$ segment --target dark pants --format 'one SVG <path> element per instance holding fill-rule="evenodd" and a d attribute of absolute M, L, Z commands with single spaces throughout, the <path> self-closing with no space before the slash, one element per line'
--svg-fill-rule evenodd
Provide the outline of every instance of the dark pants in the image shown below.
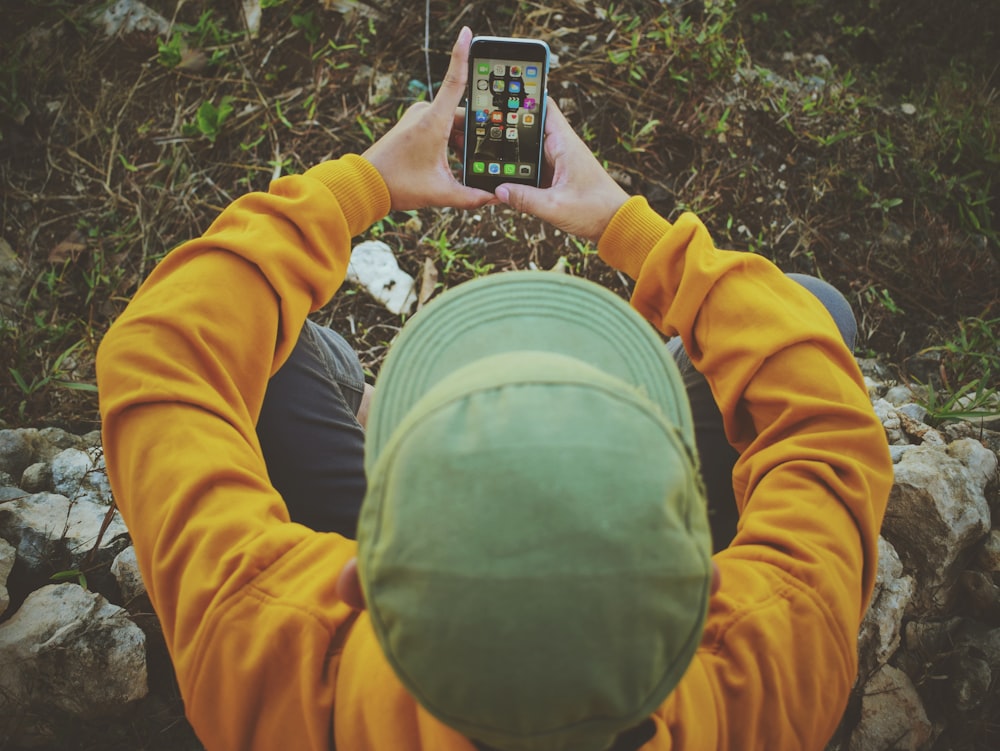
<path fill-rule="evenodd" d="M 364 467 L 364 431 L 355 418 L 364 388 L 362 368 L 356 354 L 340 335 L 307 321 L 291 356 L 269 383 L 257 428 L 272 484 L 282 494 L 293 520 L 320 531 L 334 531 L 354 538 L 359 510 L 366 490 Z M 679 367 L 692 408 L 697 444 L 707 492 L 714 547 L 717 551 L 727 546 L 734 536 L 738 516 L 732 486 L 732 471 L 738 455 L 726 440 L 721 415 L 704 377 L 694 368 L 678 337 L 666 344 Z M 849 348 L 853 349 L 857 325 L 846 299 L 832 286 L 813 277 L 791 274 L 787 275 L 811 291 L 828 309 Z"/>

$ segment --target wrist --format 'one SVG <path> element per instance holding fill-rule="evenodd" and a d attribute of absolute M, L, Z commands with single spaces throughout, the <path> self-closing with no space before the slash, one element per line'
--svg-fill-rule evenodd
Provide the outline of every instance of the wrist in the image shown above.
<path fill-rule="evenodd" d="M 352 236 L 357 236 L 387 214 L 391 206 L 388 186 L 375 166 L 368 160 L 352 153 L 338 159 L 324 162 L 307 170 L 305 176 L 318 180 L 330 190 L 343 212 Z"/>
<path fill-rule="evenodd" d="M 641 268 L 646 258 L 660 238 L 671 228 L 670 223 L 654 212 L 643 197 L 635 196 L 622 203 L 607 224 L 597 243 L 599 257 L 613 267 L 620 270 L 633 279 L 637 279 Z"/>

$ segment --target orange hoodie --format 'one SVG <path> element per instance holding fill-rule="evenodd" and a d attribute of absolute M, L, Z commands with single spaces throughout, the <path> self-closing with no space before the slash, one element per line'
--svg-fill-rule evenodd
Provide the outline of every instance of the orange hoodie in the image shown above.
<path fill-rule="evenodd" d="M 189 719 L 207 749 L 299 749 L 471 751 L 473 745 L 424 711 L 404 690 L 381 654 L 366 614 L 355 614 L 335 595 L 335 575 L 356 550 L 355 542 L 290 523 L 283 500 L 270 485 L 255 428 L 268 379 L 286 360 L 305 317 L 328 301 L 344 280 L 353 238 L 387 213 L 390 197 L 381 176 L 361 157 L 349 156 L 274 182 L 267 194 L 247 194 L 225 210 L 203 236 L 176 249 L 155 269 L 100 346 L 98 372 L 106 460 L 115 497 L 133 538 L 140 567 L 171 653 Z M 742 520 L 732 546 L 716 556 L 723 584 L 712 600 L 703 643 L 682 681 L 656 713 L 657 734 L 642 749 L 822 749 L 841 717 L 856 673 L 856 633 L 875 580 L 877 537 L 892 478 L 884 433 L 872 412 L 858 368 L 823 306 L 759 255 L 716 250 L 704 226 L 689 213 L 671 225 L 634 197 L 617 213 L 598 245 L 603 259 L 637 279 L 632 305 L 663 333 L 681 335 L 696 367 L 706 375 L 722 411 L 729 439 L 742 453 L 733 475 Z"/>

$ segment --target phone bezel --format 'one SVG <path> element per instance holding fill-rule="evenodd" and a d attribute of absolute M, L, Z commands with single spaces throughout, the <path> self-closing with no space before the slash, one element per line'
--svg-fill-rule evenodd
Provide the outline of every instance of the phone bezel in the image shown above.
<path fill-rule="evenodd" d="M 463 184 L 493 192 L 502 183 L 517 183 L 539 187 L 541 178 L 546 106 L 550 51 L 546 42 L 537 39 L 479 36 L 472 39 L 468 61 L 468 74 L 466 90 L 466 113 L 463 128 L 464 138 L 463 161 Z M 471 119 L 472 86 L 474 79 L 474 62 L 477 58 L 504 59 L 538 63 L 541 71 L 538 114 L 539 118 L 538 133 L 538 149 L 532 160 L 535 165 L 534 176 L 529 178 L 502 175 L 472 174 L 470 159 L 472 155 L 469 144 L 475 142 L 474 123 Z"/>

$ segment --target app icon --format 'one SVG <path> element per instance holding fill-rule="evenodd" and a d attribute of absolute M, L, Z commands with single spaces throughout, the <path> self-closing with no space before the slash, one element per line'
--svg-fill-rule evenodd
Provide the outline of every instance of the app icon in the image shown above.
<path fill-rule="evenodd" d="M 522 89 L 522 85 L 520 81 L 510 81 L 508 88 L 509 93 L 520 93 Z"/>
<path fill-rule="evenodd" d="M 488 93 L 476 93 L 473 97 L 473 105 L 475 109 L 480 109 L 489 110 L 493 102 L 493 96 Z"/>
<path fill-rule="evenodd" d="M 524 93 L 528 96 L 537 98 L 538 86 L 535 84 L 525 84 L 524 89 Z"/>
<path fill-rule="evenodd" d="M 481 161 L 474 161 L 472 167 L 473 165 L 473 173 L 478 174 L 483 174 L 485 171 L 485 163 Z"/>
<path fill-rule="evenodd" d="M 506 130 L 506 136 L 507 140 L 516 140 L 518 136 L 518 132 L 516 127 L 508 127 Z"/>
<path fill-rule="evenodd" d="M 488 110 L 476 110 L 476 123 L 485 123 L 489 118 L 489 114 L 490 114 Z"/>
<path fill-rule="evenodd" d="M 488 172 L 492 175 L 496 175 L 500 174 L 501 168 L 501 164 L 494 162 L 490 162 L 488 168 Z"/>
<path fill-rule="evenodd" d="M 516 109 L 520 107 L 520 97 L 515 96 L 509 97 L 507 101 L 507 105 L 508 109 Z"/>
<path fill-rule="evenodd" d="M 484 91 L 488 89 L 489 85 L 487 80 L 484 78 L 477 80 L 476 85 L 477 90 Z"/>
<path fill-rule="evenodd" d="M 489 74 L 489 69 L 490 67 L 488 63 L 484 62 L 477 63 L 477 74 L 485 76 Z"/>
<path fill-rule="evenodd" d="M 497 63 L 493 65 L 493 74 L 497 76 L 502 76 L 506 75 L 506 64 Z"/>
<path fill-rule="evenodd" d="M 504 80 L 500 79 L 493 80 L 492 88 L 494 92 L 499 93 L 504 92 L 506 84 Z"/>
<path fill-rule="evenodd" d="M 507 113 L 506 122 L 510 125 L 516 125 L 518 122 L 518 114 L 516 111 Z"/>
<path fill-rule="evenodd" d="M 490 138 L 494 139 L 498 139 L 502 138 L 503 132 L 503 128 L 499 126 L 493 126 L 490 130 Z"/>
<path fill-rule="evenodd" d="M 525 126 L 530 126 L 534 125 L 535 121 L 535 115 L 531 113 L 526 113 L 521 117 L 521 121 Z"/>
<path fill-rule="evenodd" d="M 530 176 L 532 173 L 532 164 L 518 164 L 518 174 L 521 176 Z"/>
<path fill-rule="evenodd" d="M 526 77 L 531 78 L 536 78 L 538 75 L 538 67 L 530 65 L 526 67 Z"/>
<path fill-rule="evenodd" d="M 516 171 L 516 165 L 512 163 L 505 163 L 503 166 L 503 171 L 504 175 L 511 176 L 515 175 Z"/>
<path fill-rule="evenodd" d="M 524 109 L 531 110 L 535 109 L 537 103 L 535 98 L 525 98 L 523 105 Z"/>
<path fill-rule="evenodd" d="M 492 123 L 498 124 L 502 124 L 504 116 L 503 111 L 497 110 L 491 113 L 490 119 Z"/>
<path fill-rule="evenodd" d="M 486 128 L 484 127 L 477 127 L 475 132 L 477 136 L 485 136 L 486 134 Z"/>
<path fill-rule="evenodd" d="M 513 64 L 510 68 L 510 72 L 511 76 L 516 77 L 521 77 L 521 67 Z"/>

